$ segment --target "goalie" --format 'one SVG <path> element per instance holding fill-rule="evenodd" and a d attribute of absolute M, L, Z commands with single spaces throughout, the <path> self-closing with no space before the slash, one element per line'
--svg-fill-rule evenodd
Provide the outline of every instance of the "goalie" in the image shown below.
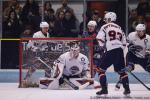
<path fill-rule="evenodd" d="M 141 65 L 144 69 L 145 71 L 150 72 L 150 36 L 146 34 L 146 26 L 143 24 L 139 24 L 136 26 L 136 30 L 135 32 L 131 32 L 128 37 L 129 44 L 128 49 L 127 58 L 126 56 L 127 60 L 127 70 L 130 71 L 134 70 L 134 65 L 137 64 Z"/>
<path fill-rule="evenodd" d="M 70 88 L 75 89 L 93 88 L 94 88 L 94 83 L 96 83 L 91 77 L 90 73 L 89 64 L 88 58 L 84 55 L 80 53 L 80 43 L 77 41 L 72 41 L 74 42 L 70 42 L 70 51 L 65 53 L 61 55 L 60 56 L 54 63 L 53 70 L 53 77 L 51 78 L 41 78 L 40 81 L 40 88 L 58 89 L 59 89 L 59 86 L 63 85 L 65 82 Z M 97 85 L 99 85 L 98 83 L 97 81 Z"/>

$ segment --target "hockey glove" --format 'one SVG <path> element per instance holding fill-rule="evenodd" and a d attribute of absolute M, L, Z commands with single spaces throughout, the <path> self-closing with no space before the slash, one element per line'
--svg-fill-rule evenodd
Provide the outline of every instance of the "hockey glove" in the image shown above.
<path fill-rule="evenodd" d="M 146 71 L 150 73 L 150 64 L 146 66 L 145 71 Z"/>
<path fill-rule="evenodd" d="M 130 72 L 134 70 L 134 65 L 132 64 L 128 64 L 125 69 L 126 71 Z"/>

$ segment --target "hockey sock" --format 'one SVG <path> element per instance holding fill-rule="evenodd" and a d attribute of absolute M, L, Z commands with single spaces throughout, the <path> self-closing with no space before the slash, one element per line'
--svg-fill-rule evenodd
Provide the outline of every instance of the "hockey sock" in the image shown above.
<path fill-rule="evenodd" d="M 99 75 L 99 80 L 102 87 L 102 90 L 105 89 L 107 90 L 107 79 L 105 73 L 106 72 L 100 72 Z"/>
<path fill-rule="evenodd" d="M 127 90 L 131 91 L 130 90 L 129 87 L 129 83 L 128 76 L 126 72 L 122 72 L 124 73 L 120 73 L 120 75 L 124 89 Z"/>

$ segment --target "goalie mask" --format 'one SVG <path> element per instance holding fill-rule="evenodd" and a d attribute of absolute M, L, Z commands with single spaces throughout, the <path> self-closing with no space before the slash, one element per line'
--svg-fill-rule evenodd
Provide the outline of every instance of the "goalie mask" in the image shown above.
<path fill-rule="evenodd" d="M 146 28 L 145 24 L 138 24 L 136 27 L 136 31 L 138 36 L 141 38 L 145 37 L 145 34 Z"/>
<path fill-rule="evenodd" d="M 70 53 L 71 57 L 76 58 L 77 58 L 80 52 L 80 50 L 79 41 L 74 41 L 70 43 Z"/>
<path fill-rule="evenodd" d="M 104 20 L 107 24 L 109 22 L 116 21 L 117 15 L 116 17 L 116 13 L 112 12 L 107 12 L 109 13 L 106 13 L 104 17 Z"/>

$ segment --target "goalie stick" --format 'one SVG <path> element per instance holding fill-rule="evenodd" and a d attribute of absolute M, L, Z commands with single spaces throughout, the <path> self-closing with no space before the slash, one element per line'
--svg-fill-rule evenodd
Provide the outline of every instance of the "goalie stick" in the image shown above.
<path fill-rule="evenodd" d="M 65 78 L 63 79 L 70 87 L 71 85 L 72 89 L 77 90 L 80 88 L 74 84 L 67 79 Z"/>
<path fill-rule="evenodd" d="M 89 83 L 91 82 L 86 82 L 86 83 L 80 86 L 79 87 L 80 90 L 84 89 L 91 84 Z"/>
<path fill-rule="evenodd" d="M 68 80 L 69 79 L 64 78 L 64 81 L 75 90 L 80 90 L 84 89 L 92 83 L 90 82 L 94 82 L 91 80 L 86 80 L 88 81 L 84 84 L 80 86 L 77 86 Z"/>

